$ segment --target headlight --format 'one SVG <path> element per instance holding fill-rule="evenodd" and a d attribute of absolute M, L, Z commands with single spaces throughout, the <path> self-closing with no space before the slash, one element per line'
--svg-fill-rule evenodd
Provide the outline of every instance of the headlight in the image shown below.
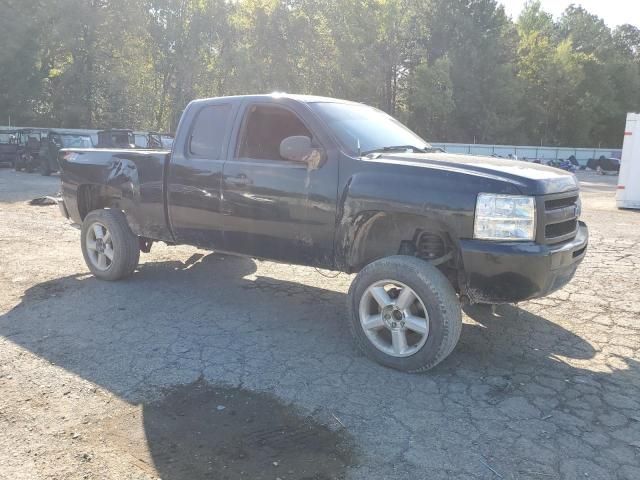
<path fill-rule="evenodd" d="M 510 195 L 501 195 L 480 193 L 477 198 L 474 227 L 474 238 L 488 240 L 535 240 L 535 197 Z"/>

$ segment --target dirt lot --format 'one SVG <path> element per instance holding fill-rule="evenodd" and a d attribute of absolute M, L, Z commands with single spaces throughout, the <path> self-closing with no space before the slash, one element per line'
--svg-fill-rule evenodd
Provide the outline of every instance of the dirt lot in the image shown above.
<path fill-rule="evenodd" d="M 354 351 L 344 317 L 348 275 L 328 279 L 312 269 L 217 255 L 187 247 L 154 246 L 132 279 L 118 283 L 101 283 L 88 275 L 79 249 L 79 232 L 64 222 L 54 207 L 29 206 L 27 199 L 57 192 L 58 180 L 1 169 L 0 174 L 0 456 L 0 479 L 134 479 L 195 480 L 203 478 L 325 479 L 332 478 L 371 479 L 640 479 L 640 212 L 615 210 L 615 179 L 582 172 L 584 216 L 591 229 L 591 246 L 574 282 L 551 297 L 491 311 L 477 309 L 466 315 L 460 345 L 444 363 L 423 376 L 403 374 L 373 364 Z"/>

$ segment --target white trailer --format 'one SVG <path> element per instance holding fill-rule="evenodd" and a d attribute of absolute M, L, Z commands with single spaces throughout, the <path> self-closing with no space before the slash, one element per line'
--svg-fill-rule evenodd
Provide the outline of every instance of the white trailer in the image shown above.
<path fill-rule="evenodd" d="M 617 204 L 618 208 L 625 208 L 640 209 L 640 113 L 628 113 L 624 135 L 623 149 L 621 161 L 621 166 L 616 195 Z"/>

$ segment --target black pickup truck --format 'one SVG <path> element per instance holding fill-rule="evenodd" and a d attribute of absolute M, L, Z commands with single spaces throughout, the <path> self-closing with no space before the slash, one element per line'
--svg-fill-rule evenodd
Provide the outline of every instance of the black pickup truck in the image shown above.
<path fill-rule="evenodd" d="M 348 294 L 349 324 L 357 344 L 367 355 L 384 365 L 407 371 L 429 370 L 450 354 L 461 335 L 461 303 L 509 303 L 544 296 L 568 283 L 585 255 L 588 233 L 580 218 L 579 186 L 573 173 L 519 161 L 446 154 L 437 150 L 385 113 L 361 104 L 327 98 L 276 94 L 215 98 L 190 102 L 181 119 L 172 151 L 66 149 L 59 151 L 62 183 L 61 212 L 81 227 L 81 248 L 89 269 L 100 279 L 117 280 L 134 273 L 141 251 L 147 252 L 154 241 L 182 244 L 253 257 L 357 273 Z"/>

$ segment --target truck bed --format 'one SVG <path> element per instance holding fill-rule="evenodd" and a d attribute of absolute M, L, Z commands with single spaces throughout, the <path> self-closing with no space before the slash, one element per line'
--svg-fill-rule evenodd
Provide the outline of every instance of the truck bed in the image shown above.
<path fill-rule="evenodd" d="M 171 153 L 166 150 L 100 149 L 61 149 L 58 158 L 61 174 L 62 194 L 70 219 L 79 224 L 90 209 L 96 208 L 96 205 L 86 203 L 85 198 L 103 198 L 116 199 L 123 211 L 127 212 L 127 217 L 133 231 L 138 235 L 171 241 L 172 239 L 166 220 L 164 201 L 164 173 Z M 91 191 L 91 195 L 84 194 Z"/>

